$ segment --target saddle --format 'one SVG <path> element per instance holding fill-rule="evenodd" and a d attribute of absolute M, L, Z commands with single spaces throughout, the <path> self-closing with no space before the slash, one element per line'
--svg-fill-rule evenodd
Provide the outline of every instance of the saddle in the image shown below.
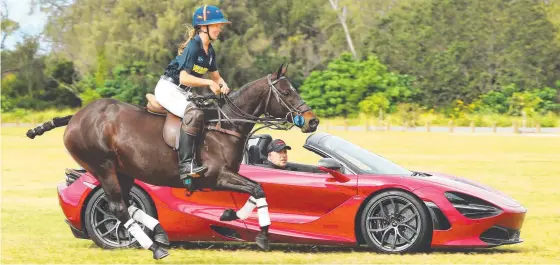
<path fill-rule="evenodd" d="M 154 95 L 150 93 L 146 94 L 146 98 L 148 101 L 146 110 L 150 113 L 155 115 L 162 116 L 166 116 L 166 119 L 164 123 L 162 134 L 163 134 L 163 138 L 166 144 L 175 150 L 178 150 L 180 128 L 181 126 L 182 117 L 179 117 L 168 111 L 162 106 L 157 101 Z M 197 106 L 204 111 L 205 120 L 205 124 L 209 122 L 208 126 L 203 127 L 203 132 L 209 130 L 218 131 L 227 134 L 235 136 L 241 138 L 240 134 L 234 131 L 222 128 L 221 125 L 221 121 L 218 120 L 215 125 L 211 124 L 215 122 L 211 122 L 213 121 L 208 118 L 214 112 L 218 110 L 215 108 L 210 108 L 207 106 L 201 106 Z"/>

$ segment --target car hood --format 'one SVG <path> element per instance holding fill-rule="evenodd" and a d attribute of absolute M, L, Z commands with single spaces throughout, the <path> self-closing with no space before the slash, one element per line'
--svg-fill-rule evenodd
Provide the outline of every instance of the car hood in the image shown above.
<path fill-rule="evenodd" d="M 424 172 L 430 174 L 429 176 L 419 176 L 419 178 L 426 182 L 443 186 L 450 188 L 455 191 L 461 192 L 486 200 L 491 203 L 513 207 L 522 207 L 520 204 L 509 196 L 489 186 L 464 178 L 442 173 L 434 172 Z"/>

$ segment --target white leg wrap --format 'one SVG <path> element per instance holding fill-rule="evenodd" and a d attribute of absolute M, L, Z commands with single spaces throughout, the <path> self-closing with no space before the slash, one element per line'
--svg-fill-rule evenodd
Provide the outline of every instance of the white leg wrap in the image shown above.
<path fill-rule="evenodd" d="M 128 231 L 140 244 L 144 249 L 149 249 L 153 242 L 144 232 L 140 227 L 134 220 L 135 219 L 130 219 L 124 226 Z"/>
<path fill-rule="evenodd" d="M 268 205 L 265 198 L 259 198 L 261 199 L 257 199 L 257 204 L 256 202 L 258 216 L 259 224 L 260 228 L 261 227 L 267 226 L 271 224 L 270 217 L 268 211 Z"/>
<path fill-rule="evenodd" d="M 256 200 L 255 198 L 251 196 L 240 210 L 236 212 L 237 217 L 242 220 L 245 220 L 251 213 L 256 207 Z"/>
<path fill-rule="evenodd" d="M 128 207 L 128 211 L 131 217 L 136 221 L 141 223 L 151 230 L 153 231 L 155 227 L 159 224 L 159 221 L 151 216 L 147 214 L 143 211 L 133 206 Z"/>

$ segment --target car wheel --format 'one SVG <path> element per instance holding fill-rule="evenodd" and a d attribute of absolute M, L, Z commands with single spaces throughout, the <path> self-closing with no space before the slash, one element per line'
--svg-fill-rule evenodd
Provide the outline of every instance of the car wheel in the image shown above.
<path fill-rule="evenodd" d="M 134 237 L 124 228 L 123 223 L 119 222 L 115 216 L 109 212 L 109 205 L 103 189 L 97 189 L 88 201 L 85 211 L 85 225 L 87 233 L 97 246 L 105 249 L 109 249 L 133 247 L 138 247 L 139 245 Z M 131 190 L 132 205 L 142 210 L 156 219 L 156 210 L 152 203 L 150 197 L 137 187 L 133 186 Z M 151 235 L 151 233 L 143 224 L 138 223 L 147 235 Z"/>
<path fill-rule="evenodd" d="M 363 237 L 369 246 L 377 251 L 387 253 L 404 253 L 428 250 L 430 246 L 433 232 L 433 227 L 429 213 L 423 202 L 410 194 L 402 191 L 386 191 L 376 195 L 368 201 L 360 217 L 361 231 Z"/>

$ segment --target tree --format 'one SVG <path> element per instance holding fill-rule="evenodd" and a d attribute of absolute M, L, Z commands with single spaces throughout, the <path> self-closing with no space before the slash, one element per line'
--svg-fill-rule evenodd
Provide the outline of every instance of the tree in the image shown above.
<path fill-rule="evenodd" d="M 347 8 L 346 6 L 342 6 L 339 12 L 339 9 L 338 0 L 329 0 L 329 2 L 336 13 L 342 27 L 343 27 L 346 38 L 347 44 L 348 42 L 348 47 L 354 58 L 357 59 L 357 55 L 353 43 L 347 23 Z"/>
<path fill-rule="evenodd" d="M 387 65 L 391 70 L 412 75 L 417 77 L 417 84 L 423 94 L 423 103 L 432 106 L 446 106 L 458 99 L 471 102 L 481 95 L 513 83 L 524 89 L 531 89 L 537 87 L 551 86 L 559 77 L 560 46 L 554 42 L 557 30 L 546 18 L 546 12 L 538 2 L 529 0 L 511 1 L 506 0 L 494 1 L 476 0 L 442 1 L 430 0 L 401 8 L 385 18 L 378 28 L 372 29 L 367 50 L 379 55 L 380 60 Z"/>
<path fill-rule="evenodd" d="M 1 21 L 2 38 L 0 46 L 3 51 L 5 48 L 5 41 L 8 36 L 12 34 L 19 29 L 19 24 L 16 22 L 8 18 L 9 15 L 8 10 L 7 4 L 4 0 L 0 3 L 2 4 Z"/>
<path fill-rule="evenodd" d="M 147 63 L 147 70 L 155 74 L 161 74 L 166 66 L 176 55 L 177 47 L 186 40 L 185 32 L 189 29 L 184 24 L 190 24 L 194 10 L 204 4 L 214 4 L 219 6 L 233 23 L 223 31 L 218 42 L 213 44 L 218 55 L 217 61 L 220 72 L 231 87 L 239 87 L 257 78 L 272 72 L 282 63 L 291 63 L 290 79 L 296 86 L 315 69 L 323 69 L 329 60 L 347 49 L 344 36 L 340 36 L 341 28 L 336 28 L 336 14 L 329 5 L 325 5 L 325 0 L 298 1 L 294 0 L 256 0 L 234 1 L 170 0 L 162 3 L 145 0 L 125 0 L 121 1 L 103 0 L 86 0 L 69 3 L 63 0 L 38 0 L 44 10 L 50 14 L 46 29 L 46 36 L 53 44 L 53 51 L 74 62 L 79 72 L 84 75 L 94 73 L 103 63 L 99 62 L 105 57 L 108 74 L 117 65 L 142 61 Z"/>

